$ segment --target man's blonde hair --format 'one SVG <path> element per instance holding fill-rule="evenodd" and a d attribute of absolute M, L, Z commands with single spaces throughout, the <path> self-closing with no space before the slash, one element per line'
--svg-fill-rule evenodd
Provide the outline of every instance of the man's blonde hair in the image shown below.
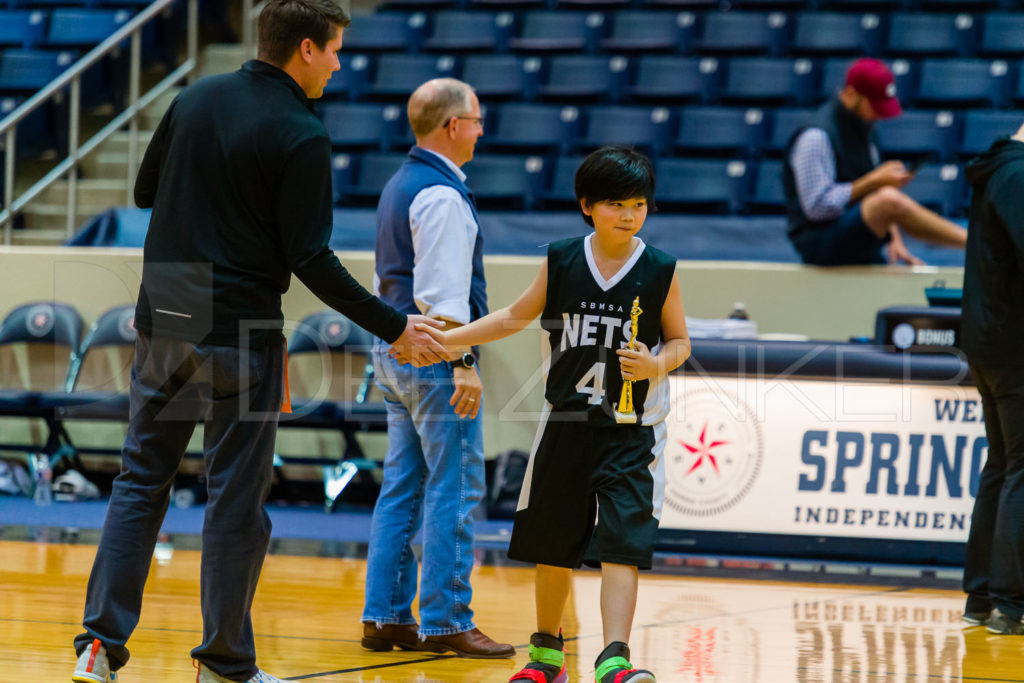
<path fill-rule="evenodd" d="M 428 81 L 419 86 L 410 97 L 407 108 L 407 115 L 414 134 L 418 139 L 432 132 L 452 117 L 469 113 L 471 106 L 472 87 L 466 83 L 453 78 L 441 78 Z"/>

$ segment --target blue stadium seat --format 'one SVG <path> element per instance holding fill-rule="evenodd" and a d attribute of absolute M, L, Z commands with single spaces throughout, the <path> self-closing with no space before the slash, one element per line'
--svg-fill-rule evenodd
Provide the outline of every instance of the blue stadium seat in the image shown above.
<path fill-rule="evenodd" d="M 743 53 L 777 55 L 781 54 L 788 36 L 789 26 L 787 16 L 779 12 L 764 13 L 760 12 L 721 12 L 716 11 L 705 14 L 703 36 L 699 43 L 700 50 L 704 52 L 735 54 Z"/>
<path fill-rule="evenodd" d="M 454 74 L 455 60 L 450 56 L 407 55 L 386 53 L 377 58 L 374 76 L 368 92 L 372 95 L 387 98 L 399 98 L 404 101 L 422 83 L 435 78 L 452 76 Z"/>
<path fill-rule="evenodd" d="M 756 108 L 737 108 L 692 106 L 682 109 L 678 133 L 675 140 L 675 147 L 685 153 L 740 153 L 747 156 L 753 156 L 759 151 L 765 139 L 768 128 L 768 118 L 763 110 Z"/>
<path fill-rule="evenodd" d="M 853 14 L 826 12 L 810 12 L 797 15 L 795 35 L 791 47 L 794 53 L 810 53 L 824 55 L 836 55 L 849 54 L 859 56 L 872 56 L 878 54 L 881 46 L 881 18 L 876 13 Z"/>
<path fill-rule="evenodd" d="M 341 200 L 348 203 L 370 204 L 375 205 L 385 185 L 407 158 L 408 154 L 396 153 L 367 152 L 359 158 L 354 182 L 348 186 Z"/>
<path fill-rule="evenodd" d="M 523 101 L 529 101 L 533 99 L 539 84 L 542 62 L 540 58 L 505 55 L 470 55 L 465 58 L 462 71 L 462 80 L 472 85 L 480 98 L 486 100 L 513 99 Z"/>
<path fill-rule="evenodd" d="M 781 153 L 786 149 L 792 136 L 813 114 L 815 110 L 811 109 L 802 109 L 780 108 L 772 112 L 771 131 L 764 148 L 772 152 Z"/>
<path fill-rule="evenodd" d="M 627 80 L 629 63 L 627 58 L 619 56 L 609 57 L 577 55 L 554 56 L 549 59 L 547 73 L 542 85 L 538 89 L 539 94 L 546 98 L 566 100 L 597 100 L 615 103 L 619 100 Z"/>
<path fill-rule="evenodd" d="M 530 10 L 546 7 L 550 4 L 547 0 L 468 0 L 468 8 L 478 10 L 513 10 L 517 11 Z"/>
<path fill-rule="evenodd" d="M 903 158 L 910 157 L 941 161 L 949 159 L 955 149 L 958 131 L 956 115 L 949 111 L 904 111 L 903 115 L 894 119 L 879 121 L 876 125 L 881 155 L 891 158 Z"/>
<path fill-rule="evenodd" d="M 967 57 L 973 55 L 977 38 L 976 24 L 970 14 L 962 14 L 954 16 L 923 13 L 900 13 L 891 16 L 886 52 L 890 55 L 911 56 L 954 56 Z"/>
<path fill-rule="evenodd" d="M 726 83 L 722 93 L 723 99 L 736 102 L 753 103 L 780 103 L 800 105 L 810 104 L 817 99 L 818 85 L 818 72 L 813 61 L 803 58 L 796 59 L 766 58 L 735 58 L 728 63 Z"/>
<path fill-rule="evenodd" d="M 1024 12 L 991 12 L 984 15 L 982 34 L 978 51 L 984 56 L 996 56 L 1019 57 L 1024 56 Z"/>
<path fill-rule="evenodd" d="M 553 0 L 555 8 L 561 10 L 586 10 L 611 11 L 624 8 L 633 4 L 633 0 Z"/>
<path fill-rule="evenodd" d="M 593 12 L 545 11 L 528 12 L 524 15 L 517 35 L 509 39 L 509 47 L 516 51 L 545 52 L 595 52 L 604 31 L 605 19 L 604 14 Z"/>
<path fill-rule="evenodd" d="M 717 8 L 720 5 L 719 0 L 640 0 L 640 4 L 641 8 L 647 10 L 652 9 L 657 10 L 671 8 L 675 9 L 704 10 Z"/>
<path fill-rule="evenodd" d="M 958 149 L 959 155 L 972 156 L 988 149 L 998 137 L 1015 134 L 1024 121 L 1020 113 L 1013 111 L 984 111 L 968 110 L 965 115 L 962 139 Z"/>
<path fill-rule="evenodd" d="M 659 205 L 677 207 L 693 211 L 736 213 L 740 209 L 742 200 L 747 195 L 749 179 L 746 162 L 730 160 L 660 158 L 655 161 L 655 169 L 658 181 L 656 200 Z"/>
<path fill-rule="evenodd" d="M 514 18 L 511 12 L 496 13 L 476 11 L 444 11 L 433 14 L 431 34 L 424 44 L 425 49 L 450 52 L 476 51 L 485 52 L 504 52 L 513 27 Z"/>
<path fill-rule="evenodd" d="M 671 52 L 688 53 L 695 42 L 697 25 L 696 14 L 690 11 L 672 12 L 646 11 L 623 11 L 615 15 L 611 35 L 601 41 L 602 48 L 609 52 Z"/>
<path fill-rule="evenodd" d="M 1009 98 L 1011 83 L 1008 63 L 1002 60 L 930 60 L 924 60 L 921 66 L 919 83 L 915 100 L 916 106 L 935 106 L 939 105 L 962 106 L 981 104 L 996 108 L 1003 106 Z"/>
<path fill-rule="evenodd" d="M 579 146 L 589 150 L 608 144 L 619 144 L 636 146 L 654 157 L 668 149 L 674 132 L 675 117 L 667 107 L 650 107 L 594 106 L 587 111 L 583 137 L 579 141 Z"/>
<path fill-rule="evenodd" d="M 427 11 L 450 8 L 454 7 L 461 6 L 463 0 L 384 0 L 378 9 L 387 10 L 395 10 L 411 12 L 414 11 Z"/>
<path fill-rule="evenodd" d="M 20 158 L 36 156 L 55 145 L 54 135 L 48 122 L 50 110 L 44 106 L 39 108 L 18 123 L 16 133 L 16 153 Z M 0 121 L 20 106 L 27 98 L 23 96 L 19 97 L 0 97 Z M 0 156 L 4 149 L 5 140 L 0 135 Z M 3 202 L 2 184 L 4 180 L 0 179 L 0 207 Z M 0 160 L 0 170 L 4 162 Z"/>
<path fill-rule="evenodd" d="M 710 102 L 716 98 L 723 79 L 723 72 L 720 61 L 713 57 L 644 56 L 639 59 L 635 79 L 628 92 L 632 99 L 640 101 L 653 101 L 669 103 L 698 102 Z"/>
<path fill-rule="evenodd" d="M 368 86 L 369 58 L 365 55 L 347 55 L 343 53 L 339 55 L 340 69 L 332 75 L 324 90 L 323 97 L 328 100 L 332 99 L 357 100 L 361 98 Z"/>
<path fill-rule="evenodd" d="M 782 161 L 764 160 L 758 164 L 755 172 L 756 178 L 750 195 L 745 201 L 746 206 L 752 211 L 760 213 L 781 213 L 785 211 L 786 202 L 783 175 L 783 165 Z"/>
<path fill-rule="evenodd" d="M 39 90 L 58 76 L 75 62 L 76 54 L 70 51 L 51 51 L 20 49 L 9 49 L 0 54 L 0 92 L 31 92 Z"/>
<path fill-rule="evenodd" d="M 352 185 L 354 168 L 354 160 L 353 155 L 345 153 L 341 153 L 332 155 L 331 167 L 332 187 L 332 199 L 335 204 L 342 203 L 350 186 Z"/>
<path fill-rule="evenodd" d="M 486 135 L 484 139 L 489 146 L 506 147 L 549 151 L 554 150 L 565 151 L 580 134 L 582 122 L 579 109 L 573 106 L 541 105 L 518 103 L 510 103 L 500 107 L 497 112 L 497 125 L 494 133 Z"/>
<path fill-rule="evenodd" d="M 402 51 L 412 53 L 417 52 L 422 42 L 425 31 L 426 16 L 423 12 L 403 13 L 380 12 L 368 14 L 353 14 L 351 25 L 345 29 L 343 39 L 343 52 Z"/>
<path fill-rule="evenodd" d="M 51 46 L 60 47 L 70 47 L 74 46 L 91 47 L 101 42 L 111 35 L 132 18 L 133 12 L 127 9 L 111 10 L 81 9 L 55 9 L 51 14 L 46 43 Z"/>
<path fill-rule="evenodd" d="M 350 151 L 357 150 L 387 150 L 398 133 L 400 123 L 405 120 L 405 112 L 398 105 L 381 105 L 365 103 L 327 103 L 320 106 L 320 116 L 334 147 Z"/>
<path fill-rule="evenodd" d="M 35 46 L 41 42 L 45 35 L 48 16 L 47 12 L 40 10 L 0 10 L 0 48 L 7 46 L 30 48 Z"/>
<path fill-rule="evenodd" d="M 955 164 L 924 165 L 919 168 L 914 177 L 904 188 L 904 192 L 921 204 L 946 216 L 965 216 L 967 205 L 967 184 L 962 169 Z"/>
<path fill-rule="evenodd" d="M 558 155 L 555 160 L 550 182 L 546 191 L 542 192 L 543 204 L 546 208 L 579 208 L 575 193 L 575 174 L 584 158 L 583 156 L 576 156 Z"/>
<path fill-rule="evenodd" d="M 482 209 L 514 209 L 527 210 L 531 208 L 543 188 L 546 169 L 544 160 L 538 156 L 502 155 L 478 154 L 462 168 L 467 176 L 467 184 L 471 188 L 478 207 Z"/>
<path fill-rule="evenodd" d="M 845 85 L 846 74 L 854 59 L 850 58 L 834 58 L 825 60 L 821 80 L 821 99 L 833 98 Z M 909 103 L 915 90 L 915 65 L 903 59 L 885 60 L 893 74 L 898 97 L 902 103 Z"/>
<path fill-rule="evenodd" d="M 822 9 L 856 12 L 874 11 L 887 13 L 901 9 L 907 5 L 906 0 L 821 0 L 818 6 Z"/>

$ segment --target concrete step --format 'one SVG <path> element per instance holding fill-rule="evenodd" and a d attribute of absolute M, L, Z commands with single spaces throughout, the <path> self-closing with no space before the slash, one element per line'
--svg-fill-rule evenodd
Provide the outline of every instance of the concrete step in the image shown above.
<path fill-rule="evenodd" d="M 124 176 L 120 178 L 83 178 L 78 181 L 77 190 L 77 201 L 80 206 L 100 206 L 104 207 L 125 205 L 128 201 L 127 190 L 127 180 Z M 41 203 L 66 206 L 68 195 L 68 184 L 66 180 L 58 180 L 45 190 L 37 200 Z"/>
<path fill-rule="evenodd" d="M 127 179 L 128 158 L 126 154 L 115 152 L 95 152 L 84 159 L 81 165 L 83 177 L 91 179 Z M 137 169 L 141 162 L 142 154 L 137 157 Z"/>
<path fill-rule="evenodd" d="M 37 229 L 12 230 L 12 246 L 45 246 L 60 245 L 66 238 L 66 232 L 62 229 Z"/>
<path fill-rule="evenodd" d="M 52 244 L 61 242 L 65 237 L 65 232 L 67 208 L 66 203 L 58 204 L 51 204 L 36 202 L 25 208 L 22 213 L 24 217 L 26 232 L 39 230 L 43 236 L 46 231 L 54 231 L 60 234 L 60 239 L 48 243 Z M 79 229 L 98 214 L 108 209 L 111 205 L 80 204 L 77 208 L 74 224 L 75 230 Z M 123 200 L 115 205 L 124 205 Z"/>
<path fill-rule="evenodd" d="M 155 130 L 167 109 L 173 100 L 181 90 L 183 86 L 175 86 L 170 88 L 162 94 L 139 115 L 139 127 L 142 129 Z"/>
<path fill-rule="evenodd" d="M 206 76 L 230 72 L 239 69 L 246 60 L 243 46 L 239 44 L 211 44 L 206 47 L 201 54 L 199 67 L 201 76 Z"/>
<path fill-rule="evenodd" d="M 123 154 L 126 159 L 129 149 L 130 134 L 127 132 L 116 132 L 103 142 L 95 152 L 91 155 L 106 153 L 116 153 Z M 140 160 L 144 153 L 154 133 L 153 129 L 145 128 L 147 129 L 140 129 L 138 135 L 138 149 Z"/>

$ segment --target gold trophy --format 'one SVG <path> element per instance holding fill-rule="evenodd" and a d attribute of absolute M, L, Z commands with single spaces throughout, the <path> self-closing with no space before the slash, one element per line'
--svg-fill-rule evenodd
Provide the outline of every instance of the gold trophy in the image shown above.
<path fill-rule="evenodd" d="M 634 409 L 632 391 L 633 380 L 624 379 L 619 403 L 615 406 L 614 415 L 617 423 L 624 424 L 635 424 L 638 419 Z M 634 299 L 630 312 L 631 322 L 631 336 L 626 348 L 636 350 L 636 340 L 638 332 L 638 318 L 643 312 L 639 305 L 639 296 Z"/>

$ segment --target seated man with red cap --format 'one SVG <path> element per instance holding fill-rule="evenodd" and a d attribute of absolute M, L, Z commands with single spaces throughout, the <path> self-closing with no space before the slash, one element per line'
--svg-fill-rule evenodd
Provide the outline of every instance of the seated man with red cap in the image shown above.
<path fill-rule="evenodd" d="M 805 263 L 817 265 L 885 264 L 884 246 L 890 263 L 922 263 L 907 251 L 900 234 L 901 229 L 919 239 L 964 249 L 967 231 L 915 202 L 899 190 L 914 177 L 901 161 L 880 161 L 873 128 L 876 121 L 901 115 L 893 74 L 880 60 L 859 59 L 849 67 L 844 88 L 793 134 L 786 153 L 783 177 L 786 195 L 790 238 Z"/>

